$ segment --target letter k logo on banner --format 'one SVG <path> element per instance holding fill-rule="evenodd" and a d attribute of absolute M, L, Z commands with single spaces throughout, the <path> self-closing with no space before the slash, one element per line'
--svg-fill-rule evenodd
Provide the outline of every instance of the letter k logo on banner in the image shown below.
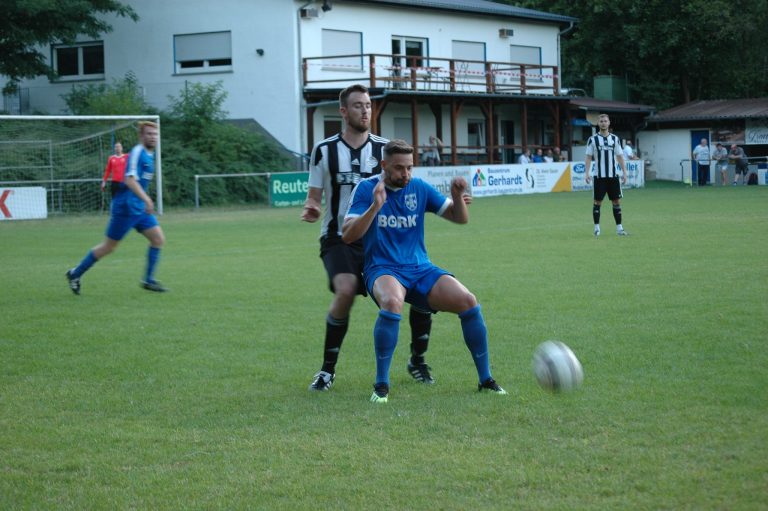
<path fill-rule="evenodd" d="M 13 191 L 9 189 L 4 190 L 0 196 L 0 210 L 5 218 L 11 218 L 12 216 L 10 212 L 5 204 L 7 198 Z"/>

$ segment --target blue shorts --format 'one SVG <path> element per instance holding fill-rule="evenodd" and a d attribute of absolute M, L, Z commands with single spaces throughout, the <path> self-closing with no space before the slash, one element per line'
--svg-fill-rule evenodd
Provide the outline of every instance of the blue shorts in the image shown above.
<path fill-rule="evenodd" d="M 134 227 L 139 233 L 159 225 L 155 216 L 147 213 L 143 213 L 139 215 L 112 215 L 106 231 L 106 236 L 111 239 L 117 241 L 122 240 L 129 231 Z"/>
<path fill-rule="evenodd" d="M 409 265 L 397 267 L 389 267 L 379 266 L 371 268 L 365 275 L 365 283 L 369 293 L 374 300 L 373 285 L 378 278 L 385 275 L 394 276 L 406 290 L 405 301 L 410 304 L 422 310 L 436 312 L 428 303 L 428 294 L 442 275 L 453 275 L 449 272 L 432 264 L 423 265 Z"/>

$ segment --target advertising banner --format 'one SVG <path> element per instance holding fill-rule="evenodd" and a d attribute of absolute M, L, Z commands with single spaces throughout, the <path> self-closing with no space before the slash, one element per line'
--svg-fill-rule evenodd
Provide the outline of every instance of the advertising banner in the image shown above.
<path fill-rule="evenodd" d="M 644 160 L 630 160 L 626 162 L 628 179 L 626 184 L 622 185 L 623 189 L 644 187 Z M 572 191 L 585 191 L 593 189 L 592 183 L 587 184 L 585 180 L 585 166 L 583 162 L 577 162 L 573 164 L 572 181 Z M 594 161 L 592 164 L 594 174 Z M 621 174 L 619 169 L 619 176 Z"/>
<path fill-rule="evenodd" d="M 0 188 L 0 221 L 7 220 L 34 219 L 43 219 L 47 218 L 47 204 L 46 189 L 43 187 L 20 187 L 16 188 Z"/>
<path fill-rule="evenodd" d="M 271 173 L 269 186 L 270 200 L 270 204 L 274 207 L 286 207 L 303 205 L 306 198 L 309 186 L 308 183 L 309 172 L 290 172 L 286 173 Z"/>
<path fill-rule="evenodd" d="M 566 191 L 571 191 L 570 163 L 533 163 L 525 165 L 515 164 L 476 166 L 438 167 L 428 167 L 414 168 L 414 175 L 428 182 L 437 188 L 445 195 L 450 195 L 450 182 L 453 177 L 462 176 L 468 181 L 473 196 L 478 197 L 517 194 L 544 193 Z"/>

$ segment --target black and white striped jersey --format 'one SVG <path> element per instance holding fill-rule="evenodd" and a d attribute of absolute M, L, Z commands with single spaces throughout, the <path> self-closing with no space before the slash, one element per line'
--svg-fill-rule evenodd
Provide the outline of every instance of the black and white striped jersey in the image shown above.
<path fill-rule="evenodd" d="M 613 134 L 605 136 L 598 133 L 589 138 L 586 149 L 586 155 L 591 156 L 595 164 L 595 172 L 593 176 L 603 178 L 613 178 L 619 176 L 618 172 L 620 169 L 616 160 L 617 155 L 623 158 L 623 150 L 621 141 L 619 137 Z"/>
<path fill-rule="evenodd" d="M 340 133 L 317 143 L 312 151 L 310 162 L 309 186 L 313 188 L 323 188 L 326 205 L 321 227 L 321 236 L 340 237 L 344 218 L 353 189 L 360 180 L 381 172 L 381 161 L 383 154 L 383 148 L 389 140 L 370 133 L 365 144 L 358 148 L 352 148 L 343 139 Z"/>

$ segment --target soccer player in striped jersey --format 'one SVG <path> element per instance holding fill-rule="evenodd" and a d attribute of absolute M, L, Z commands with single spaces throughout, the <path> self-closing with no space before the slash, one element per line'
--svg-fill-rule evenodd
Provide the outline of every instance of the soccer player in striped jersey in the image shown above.
<path fill-rule="evenodd" d="M 617 235 L 624 236 L 628 234 L 622 226 L 622 214 L 620 200 L 622 196 L 621 185 L 627 183 L 627 173 L 621 141 L 617 136 L 609 132 L 610 120 L 608 114 L 600 114 L 598 118 L 599 132 L 589 138 L 586 150 L 585 169 L 585 180 L 588 185 L 591 179 L 591 163 L 595 162 L 593 205 L 594 236 L 598 237 L 600 233 L 600 211 L 602 202 L 606 193 L 613 204 L 613 215 L 616 223 Z M 622 172 L 621 183 L 617 174 L 617 163 Z"/>
<path fill-rule="evenodd" d="M 79 264 L 65 273 L 71 290 L 79 296 L 81 288 L 80 278 L 99 260 L 113 252 L 131 228 L 136 230 L 148 239 L 149 245 L 145 275 L 140 285 L 148 291 L 163 292 L 168 290 L 154 279 L 154 273 L 165 238 L 162 230 L 154 214 L 154 203 L 148 194 L 149 184 L 154 176 L 155 166 L 154 151 L 158 141 L 158 129 L 155 123 L 143 121 L 139 123 L 139 144 L 134 147 L 129 154 L 128 162 L 124 179 L 112 200 L 110 221 L 104 241 L 90 250 Z"/>
<path fill-rule="evenodd" d="M 313 148 L 310 160 L 309 189 L 301 217 L 304 222 L 315 222 L 320 219 L 322 198 L 325 193 L 326 208 L 321 225 L 320 254 L 328 276 L 330 289 L 334 294 L 326 318 L 323 365 L 309 386 L 310 390 L 325 391 L 330 389 L 334 381 L 339 352 L 348 329 L 350 312 L 357 294 L 366 294 L 362 276 L 363 262 L 362 241 L 348 245 L 341 240 L 342 224 L 353 188 L 360 180 L 381 172 L 382 149 L 388 140 L 370 133 L 371 101 L 366 87 L 357 83 L 340 92 L 340 112 L 345 123 L 344 131 L 320 142 Z M 409 318 L 412 332 L 411 358 L 407 366 L 408 371 L 417 381 L 429 384 L 435 383 L 424 357 L 427 350 L 432 321 L 431 311 L 411 307 Z"/>
<path fill-rule="evenodd" d="M 371 402 L 387 403 L 389 391 L 389 371 L 398 336 L 402 310 L 405 302 L 426 310 L 452 312 L 459 317 L 465 343 L 472 356 L 478 376 L 479 391 L 503 395 L 507 393 L 494 381 L 491 374 L 486 324 L 476 297 L 449 272 L 434 265 L 429 259 L 425 245 L 425 213 L 430 212 L 457 224 L 466 224 L 470 219 L 465 197 L 468 185 L 461 176 L 451 180 L 451 197 L 447 198 L 423 180 L 411 177 L 414 149 L 402 140 L 393 140 L 384 147 L 383 173 L 364 180 L 355 188 L 343 226 L 343 240 L 349 244 L 363 239 L 365 257 L 364 276 L 367 289 L 380 309 L 373 333 L 376 359 L 376 377 Z"/>

